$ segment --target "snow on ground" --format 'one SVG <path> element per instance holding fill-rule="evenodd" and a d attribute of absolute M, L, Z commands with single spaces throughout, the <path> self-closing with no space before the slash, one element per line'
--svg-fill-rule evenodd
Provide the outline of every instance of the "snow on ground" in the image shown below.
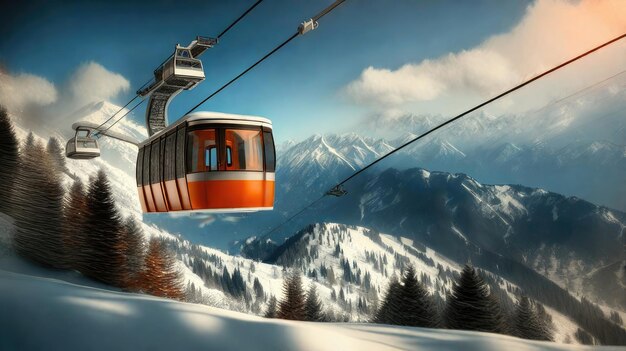
<path fill-rule="evenodd" d="M 364 324 L 342 324 L 295 322 L 262 318 L 206 306 L 178 302 L 142 295 L 117 292 L 74 284 L 55 279 L 29 276 L 0 270 L 0 350 L 171 350 L 341 350 L 471 350 L 624 350 L 619 347 L 594 347 L 530 341 L 502 335 L 484 333 Z"/>

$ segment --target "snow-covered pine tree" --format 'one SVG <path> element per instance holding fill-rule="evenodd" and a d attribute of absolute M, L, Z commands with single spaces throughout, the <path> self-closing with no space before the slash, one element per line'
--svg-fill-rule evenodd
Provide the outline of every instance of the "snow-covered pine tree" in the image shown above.
<path fill-rule="evenodd" d="M 138 286 L 140 290 L 151 295 L 179 300 L 183 300 L 185 296 L 183 285 L 182 273 L 176 268 L 176 259 L 173 253 L 167 249 L 166 245 L 159 239 L 153 238 L 150 240 L 148 252 L 145 259 L 145 268 L 138 280 Z"/>
<path fill-rule="evenodd" d="M 276 318 L 277 314 L 277 300 L 276 298 L 273 294 L 269 299 L 267 308 L 264 317 L 267 318 Z"/>
<path fill-rule="evenodd" d="M 491 310 L 494 317 L 494 321 L 497 329 L 493 331 L 501 334 L 512 335 L 514 334 L 514 329 L 511 325 L 511 318 L 512 312 L 506 310 L 503 302 L 500 296 L 496 296 L 492 288 L 490 292 L 489 298 Z"/>
<path fill-rule="evenodd" d="M 504 328 L 498 324 L 498 319 L 494 312 L 493 300 L 490 296 L 489 289 L 487 285 L 472 266 L 468 264 L 466 264 L 458 280 L 454 283 L 451 294 L 448 297 L 445 312 L 445 322 L 447 327 L 451 329 L 471 330 L 489 332 L 498 332 Z"/>
<path fill-rule="evenodd" d="M 412 264 L 408 264 L 402 278 L 402 286 L 399 298 L 402 312 L 399 316 L 398 323 L 402 325 L 422 327 L 432 328 L 436 328 L 440 326 L 440 320 L 431 297 L 425 287 L 418 281 L 415 268 Z"/>
<path fill-rule="evenodd" d="M 13 194 L 15 186 L 14 182 L 17 175 L 19 164 L 19 148 L 17 138 L 7 111 L 4 107 L 0 105 L 0 184 L 3 184 L 0 187 L 0 212 L 13 216 Z"/>
<path fill-rule="evenodd" d="M 136 221 L 132 216 L 129 216 L 124 220 L 122 229 L 123 253 L 124 253 L 127 270 L 126 276 L 128 280 L 124 285 L 126 287 L 131 290 L 136 290 L 138 287 L 138 278 L 144 267 L 144 262 L 146 251 L 146 246 L 143 233 Z"/>
<path fill-rule="evenodd" d="M 66 171 L 66 164 L 65 157 L 62 145 L 56 137 L 50 137 L 47 145 L 46 150 L 51 157 L 54 166 L 57 172 L 62 173 Z"/>
<path fill-rule="evenodd" d="M 14 240 L 16 251 L 23 256 L 45 265 L 64 269 L 67 265 L 67 258 L 64 248 L 62 232 L 63 199 L 64 193 L 58 173 L 54 169 L 51 159 L 40 143 L 34 144 L 34 138 L 24 148 L 15 184 L 15 205 L 14 217 L 16 221 L 17 230 Z"/>
<path fill-rule="evenodd" d="M 68 261 L 68 265 L 73 268 L 80 270 L 81 263 L 89 259 L 90 252 L 88 245 L 88 240 L 84 230 L 84 224 L 87 214 L 86 196 L 84 187 L 81 181 L 77 178 L 72 185 L 69 192 L 65 197 L 63 213 L 63 242 L 67 253 Z"/>
<path fill-rule="evenodd" d="M 401 298 L 400 300 L 402 286 L 395 275 L 390 278 L 387 290 L 378 310 L 375 315 L 373 321 L 374 323 L 399 325 L 401 320 Z"/>
<path fill-rule="evenodd" d="M 316 287 L 314 284 L 311 284 L 308 291 L 306 296 L 305 307 L 305 318 L 307 321 L 318 322 L 323 322 L 325 319 L 322 303 L 318 295 Z"/>
<path fill-rule="evenodd" d="M 294 269 L 286 275 L 283 284 L 283 298 L 280 302 L 278 311 L 277 318 L 291 320 L 305 320 L 305 296 L 302 285 L 301 275 L 299 270 Z"/>
<path fill-rule="evenodd" d="M 85 259 L 80 262 L 79 271 L 88 276 L 114 286 L 123 287 L 128 280 L 126 273 L 126 258 L 124 254 L 125 246 L 122 235 L 122 224 L 120 216 L 116 208 L 112 194 L 110 184 L 104 171 L 100 170 L 89 186 L 86 202 L 86 217 L 84 223 L 84 231 L 87 241 L 87 253 Z"/>
<path fill-rule="evenodd" d="M 548 341 L 551 340 L 551 336 L 541 323 L 537 314 L 530 300 L 525 296 L 521 296 L 517 304 L 514 317 L 515 335 L 522 338 L 534 340 L 544 340 Z"/>

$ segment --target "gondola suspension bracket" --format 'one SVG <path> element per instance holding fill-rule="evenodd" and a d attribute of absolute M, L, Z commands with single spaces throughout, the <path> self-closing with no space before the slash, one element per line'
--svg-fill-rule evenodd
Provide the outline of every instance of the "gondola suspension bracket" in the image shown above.
<path fill-rule="evenodd" d="M 310 31 L 315 29 L 319 26 L 318 22 L 313 20 L 312 18 L 301 23 L 298 28 L 298 34 L 303 35 Z"/>
<path fill-rule="evenodd" d="M 325 195 L 335 196 L 336 197 L 340 197 L 346 195 L 348 192 L 344 189 L 342 185 L 338 185 L 336 186 L 335 186 L 326 192 Z"/>

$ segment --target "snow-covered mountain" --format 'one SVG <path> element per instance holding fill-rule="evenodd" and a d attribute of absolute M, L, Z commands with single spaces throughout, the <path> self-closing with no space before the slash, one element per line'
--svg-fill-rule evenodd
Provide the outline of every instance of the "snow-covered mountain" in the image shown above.
<path fill-rule="evenodd" d="M 611 282 L 612 289 L 595 290 L 585 283 L 585 276 L 602 267 L 624 259 L 622 250 L 626 220 L 624 212 L 592 204 L 577 197 L 568 197 L 544 190 L 514 185 L 485 185 L 466 175 L 406 168 L 417 163 L 411 153 L 430 162 L 449 161 L 456 164 L 472 164 L 471 157 L 450 142 L 438 137 L 399 154 L 395 163 L 401 171 L 387 169 L 387 165 L 378 165 L 347 186 L 348 196 L 338 199 L 328 199 L 277 231 L 273 238 L 279 241 L 307 223 L 323 220 L 367 226 L 398 235 L 408 235 L 432 245 L 439 251 L 449 254 L 456 249 L 458 260 L 463 258 L 465 240 L 470 240 L 481 248 L 512 257 L 530 266 L 566 288 L 578 293 L 599 298 L 626 309 L 626 301 L 619 297 L 623 291 L 618 279 Z M 287 215 L 315 199 L 336 183 L 353 172 L 357 164 L 374 160 L 377 152 L 388 150 L 390 145 L 382 139 L 363 138 L 353 133 L 345 135 L 313 136 L 285 151 L 279 158 L 276 211 L 273 216 Z M 576 183 L 587 181 L 590 187 L 603 182 L 617 184 L 625 172 L 619 172 L 621 162 L 626 167 L 626 149 L 600 142 L 571 144 L 557 153 L 550 154 L 549 147 L 540 143 L 533 146 L 532 152 L 506 141 L 501 147 L 492 149 L 484 158 L 499 162 L 521 177 L 552 167 L 569 170 L 572 177 L 582 177 Z M 590 170 L 578 171 L 577 161 L 587 165 L 595 162 L 594 172 L 602 166 L 607 170 L 602 177 L 585 178 Z M 468 130 L 480 130 L 484 125 L 475 122 Z M 264 221 L 254 223 L 260 227 L 254 234 L 263 233 Z M 554 178 L 555 182 L 566 184 L 566 180 Z M 612 193 L 619 193 L 624 187 L 618 188 Z M 280 217 L 267 222 L 279 222 Z M 428 118 L 426 123 L 436 123 Z M 245 220 L 237 225 L 245 226 Z M 554 171 L 563 175 L 563 170 Z"/>
<path fill-rule="evenodd" d="M 608 302 L 622 301 L 618 306 L 625 308 L 623 298 L 608 293 L 620 291 L 619 280 L 609 282 L 611 289 L 606 289 L 598 296 L 591 287 L 584 283 L 584 276 L 599 268 L 623 260 L 624 233 L 626 226 L 626 214 L 579 199 L 537 189 L 513 185 L 485 185 L 466 175 L 413 169 L 401 171 L 390 169 L 377 174 L 368 174 L 352 183 L 348 195 L 338 199 L 327 200 L 314 213 L 306 214 L 294 222 L 302 224 L 315 219 L 365 226 L 396 235 L 405 236 L 428 245 L 440 252 L 462 263 L 469 256 L 469 245 L 517 260 L 535 269 L 564 287 L 583 295 L 597 297 Z"/>
<path fill-rule="evenodd" d="M 385 164 L 389 167 L 402 168 L 415 166 L 433 170 L 467 173 L 484 183 L 522 184 L 546 189 L 563 194 L 576 196 L 626 212 L 626 188 L 623 184 L 623 176 L 626 172 L 626 92 L 623 87 L 626 82 L 626 76 L 621 75 L 613 81 L 553 102 L 536 110 L 506 115 L 492 115 L 483 110 L 472 114 L 440 130 L 400 152 Z M 398 146 L 449 118 L 444 116 L 405 114 L 394 118 L 384 117 L 374 118 L 360 130 L 361 134 L 382 136 L 388 139 L 391 146 Z"/>

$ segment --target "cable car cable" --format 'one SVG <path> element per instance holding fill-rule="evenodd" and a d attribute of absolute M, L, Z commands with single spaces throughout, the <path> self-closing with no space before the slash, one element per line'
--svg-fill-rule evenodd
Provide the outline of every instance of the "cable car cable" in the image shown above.
<path fill-rule="evenodd" d="M 127 115 L 129 114 L 145 101 L 145 99 L 143 99 L 138 103 L 136 104 L 129 110 L 112 124 L 103 130 L 96 129 L 99 130 L 95 134 L 94 136 L 98 137 L 100 135 L 106 135 L 105 133 L 111 128 L 117 124 L 120 121 Z"/>
<path fill-rule="evenodd" d="M 228 25 L 217 37 L 219 39 L 227 33 L 231 29 L 241 20 L 252 11 L 255 7 L 259 5 L 263 0 L 258 0 L 235 20 Z M 136 99 L 140 96 L 136 95 L 121 108 L 102 123 L 96 128 L 96 132 L 94 135 L 96 136 L 100 135 L 99 129 L 103 127 L 107 123 L 113 119 L 113 118 Z M 152 77 L 138 89 L 139 91 L 152 82 Z M 164 64 L 171 56 L 171 55 L 160 65 L 156 67 L 158 67 Z M 123 115 L 122 118 L 126 116 L 130 111 Z M 114 125 L 118 122 L 116 121 L 113 125 Z M 106 129 L 107 131 L 110 127 Z"/>
<path fill-rule="evenodd" d="M 233 83 L 276 52 L 300 35 L 302 35 L 311 30 L 317 28 L 317 21 L 333 10 L 346 0 L 337 0 L 308 21 L 303 22 L 295 33 L 288 38 L 250 66 L 228 82 L 209 95 L 189 110 L 183 116 L 192 112 L 202 105 L 207 101 L 222 91 L 231 84 Z"/>
<path fill-rule="evenodd" d="M 140 96 L 137 95 L 134 97 L 129 101 L 122 107 L 118 110 L 105 121 L 98 126 L 98 128 L 96 128 L 97 132 L 96 131 L 95 136 L 97 136 L 99 132 L 98 133 L 99 128 L 100 128 L 107 123 L 112 119 L 119 113 L 129 105 L 136 99 Z"/>
<path fill-rule="evenodd" d="M 260 239 L 267 237 L 302 213 L 316 204 L 328 195 L 333 195 L 339 197 L 348 193 L 341 188 L 342 185 L 354 178 L 369 168 L 403 148 L 420 139 L 445 126 L 456 121 L 472 112 L 477 110 L 539 79 L 564 67 L 592 53 L 612 44 L 626 37 L 625 33 L 577 56 L 554 67 L 530 79 L 525 81 L 510 89 L 460 114 L 434 127 L 379 158 L 354 173 L 333 187 L 319 198 L 315 200 L 267 232 L 260 236 Z M 623 71 L 592 85 L 595 86 L 623 73 Z M 580 91 L 586 90 L 586 87 Z"/>
<path fill-rule="evenodd" d="M 292 40 L 300 34 L 297 32 L 290 37 L 282 43 L 273 49 L 268 53 L 245 70 L 215 91 L 208 96 L 184 114 L 182 115 L 184 116 L 194 111 L 195 110 L 207 101 L 219 93 L 231 84 L 240 78 L 255 67 L 287 44 Z"/>
<path fill-rule="evenodd" d="M 225 34 L 233 27 L 250 12 L 258 5 L 264 0 L 259 0 L 255 3 L 249 8 L 233 22 L 216 37 L 219 39 Z"/>

